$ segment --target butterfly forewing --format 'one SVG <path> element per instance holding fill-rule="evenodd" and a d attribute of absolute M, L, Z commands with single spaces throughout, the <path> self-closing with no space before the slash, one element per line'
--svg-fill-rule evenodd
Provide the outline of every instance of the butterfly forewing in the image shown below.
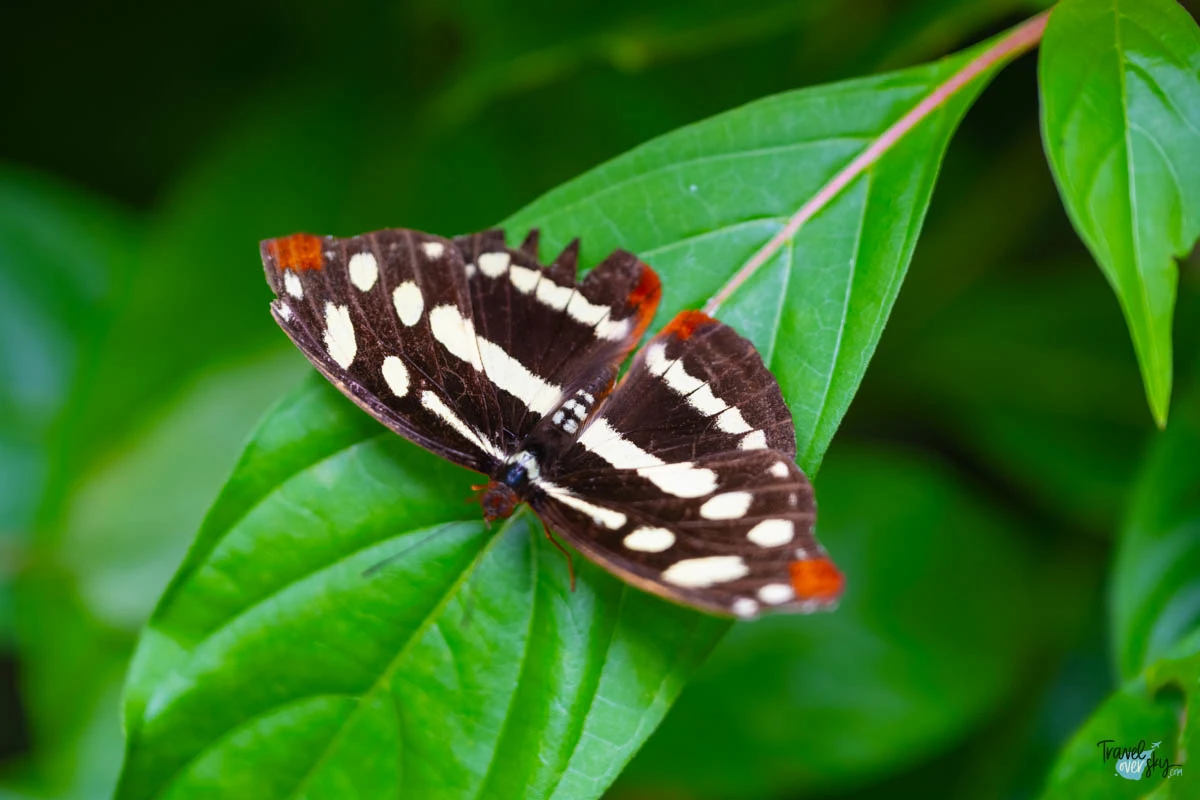
<path fill-rule="evenodd" d="M 279 324 L 322 372 L 345 393 L 394 430 L 454 462 L 486 473 L 503 459 L 501 413 L 495 388 L 478 367 L 482 362 L 471 328 L 470 288 L 461 255 L 451 241 L 413 231 L 389 230 L 347 239 L 298 235 L 265 242 L 262 248 L 268 279 L 278 295 L 272 309 Z"/>

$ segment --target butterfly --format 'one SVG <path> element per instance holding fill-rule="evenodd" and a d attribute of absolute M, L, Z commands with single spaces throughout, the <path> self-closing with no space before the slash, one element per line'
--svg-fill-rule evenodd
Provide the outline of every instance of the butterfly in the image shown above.
<path fill-rule="evenodd" d="M 835 605 L 844 579 L 813 535 L 815 508 L 812 485 L 795 463 L 796 443 L 792 419 L 776 381 L 752 344 L 726 325 L 698 311 L 683 311 L 640 349 L 619 381 L 620 367 L 648 329 L 662 294 L 657 273 L 631 253 L 619 249 L 577 280 L 578 239 L 547 266 L 539 261 L 536 229 L 514 250 L 497 229 L 451 239 L 401 228 L 345 238 L 297 234 L 265 241 L 260 245 L 277 323 L 323 375 L 375 419 L 418 445 L 487 477 L 480 499 L 485 519 L 506 518 L 525 501 L 547 526 L 587 557 L 635 587 L 711 614 L 751 618 L 767 611 L 807 612 Z"/>

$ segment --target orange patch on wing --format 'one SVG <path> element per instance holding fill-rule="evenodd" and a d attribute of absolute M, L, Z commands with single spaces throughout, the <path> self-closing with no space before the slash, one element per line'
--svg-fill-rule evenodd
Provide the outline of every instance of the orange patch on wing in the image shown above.
<path fill-rule="evenodd" d="M 830 559 L 822 557 L 813 559 L 798 560 L 790 563 L 789 568 L 792 585 L 799 600 L 814 600 L 831 601 L 840 596 L 844 587 L 844 577 Z"/>
<path fill-rule="evenodd" d="M 682 311 L 664 328 L 663 333 L 672 335 L 682 340 L 688 339 L 697 328 L 716 323 L 712 318 L 700 311 Z"/>
<path fill-rule="evenodd" d="M 655 271 L 642 262 L 642 270 L 638 282 L 627 297 L 627 301 L 635 310 L 636 324 L 631 340 L 639 340 L 652 320 L 661 297 L 661 282 Z"/>
<path fill-rule="evenodd" d="M 322 242 L 321 237 L 309 234 L 300 233 L 268 240 L 264 244 L 265 252 L 274 258 L 279 270 L 290 269 L 294 271 L 311 270 L 320 270 L 323 265 L 321 250 Z"/>

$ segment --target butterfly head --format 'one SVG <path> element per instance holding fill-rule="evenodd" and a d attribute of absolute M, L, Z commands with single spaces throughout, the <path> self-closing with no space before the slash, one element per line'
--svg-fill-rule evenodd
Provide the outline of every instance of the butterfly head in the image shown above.
<path fill-rule="evenodd" d="M 479 498 L 485 520 L 489 523 L 497 519 L 506 519 L 512 515 L 520 500 L 516 492 L 508 484 L 492 480 L 488 482 Z"/>
<path fill-rule="evenodd" d="M 493 479 L 489 481 L 480 497 L 485 519 L 489 522 L 495 519 L 504 519 L 509 517 L 521 500 L 519 493 L 530 481 L 537 479 L 540 474 L 537 457 L 527 450 L 522 450 L 509 458 L 500 468 L 499 480 Z"/>

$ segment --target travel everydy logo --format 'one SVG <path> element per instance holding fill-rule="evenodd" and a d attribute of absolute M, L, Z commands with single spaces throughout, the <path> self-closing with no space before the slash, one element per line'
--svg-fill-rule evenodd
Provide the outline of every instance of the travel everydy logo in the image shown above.
<path fill-rule="evenodd" d="M 1159 741 L 1148 745 L 1144 739 L 1139 741 L 1136 746 L 1128 747 L 1115 746 L 1115 740 L 1108 739 L 1097 742 L 1098 747 L 1102 748 L 1103 763 L 1115 762 L 1116 775 L 1127 780 L 1141 780 L 1143 775 L 1159 771 L 1163 778 L 1175 777 L 1182 774 L 1182 766 L 1178 764 L 1171 764 L 1169 759 L 1159 757 L 1156 752 L 1163 742 Z"/>

